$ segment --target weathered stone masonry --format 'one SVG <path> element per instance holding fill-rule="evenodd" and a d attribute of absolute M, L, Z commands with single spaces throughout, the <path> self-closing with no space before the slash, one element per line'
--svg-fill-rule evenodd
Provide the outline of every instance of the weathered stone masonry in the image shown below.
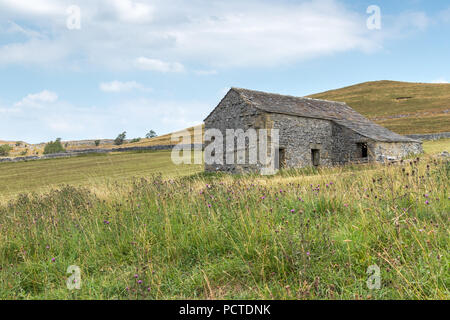
<path fill-rule="evenodd" d="M 225 138 L 227 129 L 279 129 L 279 151 L 284 157 L 283 167 L 288 168 L 318 165 L 322 166 L 337 165 L 355 161 L 381 161 L 398 159 L 411 154 L 416 154 L 422 152 L 421 142 L 394 133 L 370 121 L 349 107 L 345 103 L 280 95 L 242 89 L 232 88 L 213 111 L 205 120 L 205 130 L 212 129 L 218 129 Z M 258 171 L 260 166 L 247 163 L 241 164 L 226 164 L 224 153 L 223 164 L 205 165 L 205 171 L 225 171 L 236 173 L 251 171 Z M 224 140 L 224 151 L 227 144 Z M 205 141 L 206 146 L 211 142 Z"/>

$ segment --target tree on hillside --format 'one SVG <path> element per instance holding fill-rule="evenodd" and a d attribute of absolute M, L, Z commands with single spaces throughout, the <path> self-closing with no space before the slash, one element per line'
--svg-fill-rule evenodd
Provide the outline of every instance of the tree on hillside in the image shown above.
<path fill-rule="evenodd" d="M 61 138 L 57 138 L 55 141 L 51 141 L 46 144 L 44 150 L 44 154 L 51 154 L 58 153 L 62 153 L 66 151 L 63 146 L 61 142 Z"/>
<path fill-rule="evenodd" d="M 157 137 L 157 135 L 155 131 L 153 130 L 151 130 L 146 134 L 146 138 L 152 138 Z"/>
<path fill-rule="evenodd" d="M 8 156 L 10 151 L 12 150 L 12 147 L 7 144 L 5 144 L 0 146 L 0 156 Z"/>
<path fill-rule="evenodd" d="M 117 136 L 115 140 L 114 139 L 114 144 L 117 145 L 121 145 L 123 144 L 126 137 L 126 131 L 123 132 Z"/>

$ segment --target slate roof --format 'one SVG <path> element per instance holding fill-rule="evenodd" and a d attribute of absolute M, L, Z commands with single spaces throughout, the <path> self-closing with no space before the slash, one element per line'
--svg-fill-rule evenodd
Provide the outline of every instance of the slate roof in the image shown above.
<path fill-rule="evenodd" d="M 346 103 L 292 96 L 269 93 L 239 88 L 230 89 L 236 92 L 248 103 L 256 108 L 267 112 L 330 120 L 338 124 L 348 128 L 366 137 L 377 141 L 390 142 L 419 142 L 417 141 L 395 133 L 369 120 L 351 108 Z"/>

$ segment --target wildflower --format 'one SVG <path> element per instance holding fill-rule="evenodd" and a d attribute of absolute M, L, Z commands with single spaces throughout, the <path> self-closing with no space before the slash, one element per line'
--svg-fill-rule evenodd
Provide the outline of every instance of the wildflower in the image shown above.
<path fill-rule="evenodd" d="M 107 225 L 111 223 L 107 220 L 104 220 L 103 223 Z"/>
<path fill-rule="evenodd" d="M 148 286 L 147 291 L 150 292 L 151 290 L 150 286 L 149 288 Z"/>
<path fill-rule="evenodd" d="M 134 277 L 137 278 L 138 278 L 138 274 L 135 274 Z"/>
<path fill-rule="evenodd" d="M 56 260 L 56 258 L 52 258 L 51 261 L 51 262 L 55 262 Z"/>
<path fill-rule="evenodd" d="M 138 284 L 142 284 L 143 281 L 142 280 L 138 280 Z"/>
<path fill-rule="evenodd" d="M 427 199 L 425 202 L 426 205 L 429 205 L 430 203 Z"/>
<path fill-rule="evenodd" d="M 291 209 L 290 212 L 293 213 L 295 212 L 295 209 Z"/>
<path fill-rule="evenodd" d="M 211 208 L 211 204 L 208 204 L 208 208 Z"/>
<path fill-rule="evenodd" d="M 348 204 L 344 204 L 344 207 L 348 207 L 349 205 Z"/>
<path fill-rule="evenodd" d="M 306 253 L 307 256 L 310 256 L 310 252 L 308 250 Z"/>
<path fill-rule="evenodd" d="M 261 199 L 264 200 L 265 198 L 265 196 L 262 196 Z"/>

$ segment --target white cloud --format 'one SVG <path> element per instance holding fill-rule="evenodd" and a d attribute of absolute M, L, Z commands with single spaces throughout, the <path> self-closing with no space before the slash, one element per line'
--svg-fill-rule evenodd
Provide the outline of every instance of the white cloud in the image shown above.
<path fill-rule="evenodd" d="M 366 28 L 366 13 L 350 11 L 337 0 L 284 1 L 229 0 L 225 2 L 203 0 L 187 3 L 181 0 L 163 1 L 102 0 L 96 1 L 79 0 L 77 4 L 81 9 L 81 30 L 71 31 L 66 28 L 66 10 L 59 14 L 59 8 L 73 4 L 68 0 L 63 0 L 53 7 L 54 2 L 41 0 L 45 13 L 57 12 L 56 16 L 50 18 L 41 14 L 38 7 L 31 4 L 31 9 L 25 9 L 25 1 L 0 0 L 7 9 L 7 13 L 0 13 L 0 17 L 19 17 L 40 31 L 40 36 L 29 34 L 27 40 L 0 46 L 0 64 L 25 64 L 65 66 L 70 68 L 95 66 L 110 69 L 128 70 L 133 66 L 145 70 L 164 72 L 182 72 L 188 64 L 195 64 L 200 71 L 193 71 L 200 74 L 223 67 L 236 66 L 263 67 L 284 64 L 350 50 L 368 51 L 378 49 L 383 42 Z M 23 11 L 31 13 L 23 18 Z"/>
<path fill-rule="evenodd" d="M 116 9 L 119 17 L 121 21 L 132 23 L 144 23 L 153 21 L 153 16 L 154 8 L 150 5 L 141 2 L 137 2 L 129 0 L 113 0 L 112 2 Z"/>
<path fill-rule="evenodd" d="M 156 59 L 148 58 L 144 57 L 140 57 L 135 60 L 135 63 L 136 67 L 142 70 L 164 72 L 164 73 L 169 72 L 183 72 L 185 69 L 183 65 L 177 62 L 166 62 Z"/>
<path fill-rule="evenodd" d="M 435 80 L 432 81 L 432 83 L 439 83 L 437 84 L 442 83 L 440 84 L 445 83 L 449 83 L 444 77 L 440 77 L 442 78 L 439 78 Z"/>
<path fill-rule="evenodd" d="M 122 82 L 120 81 L 114 80 L 116 81 L 108 82 L 104 82 L 100 83 L 100 89 L 105 92 L 111 92 L 115 93 L 122 92 L 128 92 L 133 90 L 136 89 L 144 91 L 151 91 L 151 89 L 147 88 L 143 85 L 135 81 Z"/>
<path fill-rule="evenodd" d="M 167 33 L 175 38 L 175 49 L 181 52 L 188 59 L 209 61 L 212 66 L 260 66 L 275 65 L 297 61 L 348 50 L 371 50 L 377 47 L 377 43 L 372 38 L 365 25 L 364 16 L 353 13 L 347 10 L 336 1 L 322 1 L 318 0 L 299 3 L 286 2 L 282 5 L 268 1 L 257 2 L 251 1 L 235 3 L 231 6 L 217 6 L 210 11 L 208 15 L 195 17 L 191 22 L 181 28 L 173 29 Z"/>
<path fill-rule="evenodd" d="M 27 0 L 0 0 L 0 6 L 11 11 L 23 14 L 40 15 L 48 15 L 63 14 L 66 8 L 60 1 L 44 0 L 35 0 L 31 1 Z"/>
<path fill-rule="evenodd" d="M 26 96 L 20 101 L 16 103 L 15 104 L 16 107 L 29 107 L 27 106 L 35 107 L 39 107 L 43 104 L 56 102 L 58 100 L 58 96 L 56 93 L 46 90 L 44 90 L 40 92 L 35 94 L 29 94 Z"/>

